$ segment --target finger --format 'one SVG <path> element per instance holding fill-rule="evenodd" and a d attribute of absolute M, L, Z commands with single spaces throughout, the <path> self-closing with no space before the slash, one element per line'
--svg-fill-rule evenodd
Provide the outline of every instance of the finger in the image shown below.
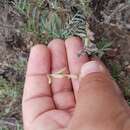
<path fill-rule="evenodd" d="M 95 63 L 95 62 L 102 66 L 104 69 L 105 74 L 107 74 L 111 79 L 112 77 L 109 71 L 106 67 L 104 63 L 97 57 L 95 56 L 96 57 L 92 57 L 91 60 L 93 62 L 90 62 L 90 64 L 93 63 Z M 116 85 L 115 84 L 116 91 L 120 94 L 118 95 L 122 95 L 122 94 L 118 86 Z M 84 64 L 84 68 L 87 68 L 85 66 Z M 85 72 L 82 73 L 85 74 L 86 70 Z M 90 71 L 91 73 L 91 68 Z M 87 64 L 86 66 L 88 66 Z M 93 68 L 93 67 L 92 66 L 92 68 Z M 115 82 L 114 81 L 114 83 L 115 83 Z"/>
<path fill-rule="evenodd" d="M 92 61 L 96 61 L 100 64 L 105 68 L 106 68 L 104 63 L 97 57 L 92 57 L 91 59 Z M 121 91 L 117 85 L 114 86 L 117 86 L 116 89 L 120 96 L 121 95 L 122 95 Z M 110 73 L 108 69 L 106 69 L 106 72 L 109 76 L 110 74 Z M 130 112 L 130 108 L 129 106 L 129 110 Z"/>
<path fill-rule="evenodd" d="M 79 58 L 78 54 L 80 50 L 81 51 L 83 48 L 83 44 L 81 40 L 79 40 L 81 39 L 76 37 L 72 37 L 70 38 L 65 41 L 67 54 L 69 69 L 71 74 L 79 74 L 80 72 L 81 66 L 88 61 L 88 57 L 86 56 L 80 56 Z M 79 87 L 79 81 L 74 79 L 72 80 L 73 86 L 73 87 L 75 95 L 77 95 Z"/>
<path fill-rule="evenodd" d="M 75 124 L 79 125 L 79 120 L 77 119 L 84 119 L 82 123 L 84 124 L 80 124 L 80 126 L 84 126 L 86 123 L 87 122 L 89 130 L 90 129 L 96 129 L 94 128 L 100 129 L 99 126 L 103 126 L 102 122 L 103 124 L 104 122 L 104 126 L 106 126 L 108 122 L 119 122 L 115 119 L 122 119 L 126 118 L 127 120 L 129 113 L 128 106 L 124 100 L 123 96 L 120 95 L 117 90 L 117 86 L 119 90 L 119 88 L 117 85 L 108 74 L 106 71 L 106 69 L 103 65 L 96 61 L 93 61 L 89 62 L 84 65 L 83 66 L 81 70 L 80 81 L 79 95 L 78 96 L 77 105 L 73 119 L 76 119 L 72 121 Z M 99 118 L 100 116 L 100 120 Z"/>
<path fill-rule="evenodd" d="M 28 64 L 26 79 L 25 84 L 23 98 L 23 117 L 25 126 L 28 128 L 32 123 L 34 121 L 38 118 L 43 114 L 48 111 L 55 108 L 54 105 L 52 98 L 51 91 L 50 87 L 48 83 L 47 74 L 50 73 L 50 55 L 49 51 L 45 46 L 41 45 L 36 45 L 36 46 L 32 48 Z"/>
<path fill-rule="evenodd" d="M 59 109 L 64 109 L 69 110 L 75 106 L 74 94 L 72 90 L 72 87 L 71 82 L 68 78 L 64 78 L 60 79 L 53 78 L 52 85 L 53 96 L 55 104 L 58 110 Z M 54 40 L 50 42 L 49 46 L 48 46 L 51 52 L 52 58 L 52 73 L 54 73 L 61 70 L 65 68 L 65 73 L 69 73 L 69 71 L 67 61 L 67 57 L 66 52 L 65 45 L 64 41 L 57 39 L 58 40 Z"/>

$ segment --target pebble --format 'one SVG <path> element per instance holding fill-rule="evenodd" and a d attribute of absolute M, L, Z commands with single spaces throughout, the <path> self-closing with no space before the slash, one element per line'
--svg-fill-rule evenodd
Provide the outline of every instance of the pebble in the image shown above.
<path fill-rule="evenodd" d="M 126 60 L 124 63 L 125 66 L 128 66 L 129 64 L 128 60 L 127 62 Z"/>
<path fill-rule="evenodd" d="M 130 66 L 129 64 L 126 68 L 127 72 L 129 72 L 130 74 Z"/>

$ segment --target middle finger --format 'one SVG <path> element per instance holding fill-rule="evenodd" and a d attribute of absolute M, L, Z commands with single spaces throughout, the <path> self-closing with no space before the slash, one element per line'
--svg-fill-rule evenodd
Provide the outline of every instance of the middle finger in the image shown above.
<path fill-rule="evenodd" d="M 75 106 L 75 100 L 73 91 L 71 83 L 71 82 L 72 81 L 67 78 L 63 78 L 59 79 L 57 78 L 53 78 L 52 81 L 52 88 L 54 101 L 57 108 L 57 109 L 70 110 Z M 65 46 L 65 42 L 62 40 L 56 39 L 58 40 L 54 40 L 50 42 L 49 46 L 48 46 L 51 52 L 52 58 L 51 56 L 52 62 L 52 73 L 54 73 L 65 68 L 66 70 L 65 74 L 66 73 L 69 73 L 68 65 L 67 60 L 67 56 Z"/>

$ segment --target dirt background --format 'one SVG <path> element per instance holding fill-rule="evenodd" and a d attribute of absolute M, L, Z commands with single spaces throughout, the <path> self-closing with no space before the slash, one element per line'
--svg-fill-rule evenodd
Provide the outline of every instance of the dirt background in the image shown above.
<path fill-rule="evenodd" d="M 10 129 L 16 129 L 16 121 L 20 121 L 21 124 L 21 98 L 24 79 L 26 64 L 28 57 L 29 53 L 29 49 L 32 45 L 26 42 L 28 40 L 24 36 L 23 32 L 19 31 L 24 22 L 24 18 L 9 4 L 3 4 L 1 1 L 0 6 L 0 62 L 0 78 L 5 81 L 5 82 L 0 84 L 0 88 L 4 86 L 4 83 L 9 84 L 9 87 L 17 87 L 19 92 L 17 98 L 14 102 L 11 97 L 6 93 L 4 98 L 0 97 L 0 126 L 6 125 Z M 99 41 L 103 37 L 107 37 L 112 43 L 112 47 L 111 51 L 107 52 L 103 59 L 104 63 L 106 64 L 113 76 L 120 86 L 128 103 L 130 103 L 130 7 L 128 7 L 128 1 L 122 0 L 92 0 L 89 6 L 92 10 L 92 15 L 88 19 L 91 29 L 95 34 L 96 41 Z"/>
<path fill-rule="evenodd" d="M 97 40 L 104 36 L 105 37 L 109 39 L 112 44 L 112 50 L 107 52 L 105 56 L 103 58 L 104 63 L 106 64 L 114 78 L 116 79 L 121 88 L 124 93 L 125 96 L 129 103 L 130 101 L 130 6 L 128 1 L 124 0 L 97 0 L 93 0 L 92 4 L 91 2 L 91 7 L 93 10 L 93 16 L 90 17 L 90 24 L 91 28 L 96 35 L 95 35 Z"/>

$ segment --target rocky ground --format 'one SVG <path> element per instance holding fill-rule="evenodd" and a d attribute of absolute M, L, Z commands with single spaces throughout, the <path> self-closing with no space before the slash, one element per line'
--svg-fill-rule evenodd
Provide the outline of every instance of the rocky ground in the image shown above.
<path fill-rule="evenodd" d="M 5 129 L 18 130 L 22 129 L 21 124 L 22 124 L 21 117 L 21 103 L 22 91 L 26 66 L 27 61 L 30 47 L 39 42 L 41 42 L 41 39 L 37 38 L 36 34 L 32 31 L 22 30 L 21 29 L 24 25 L 26 23 L 25 16 L 18 11 L 13 5 L 11 0 L 8 0 L 6 3 L 4 0 L 0 2 L 0 63 L 0 128 Z M 80 3 L 80 5 L 83 6 L 83 13 L 85 14 L 87 23 L 89 23 L 89 28 L 94 32 L 95 36 L 95 43 L 100 42 L 102 38 L 107 38 L 112 44 L 111 50 L 107 51 L 102 58 L 104 62 L 108 67 L 113 77 L 117 81 L 121 88 L 128 103 L 130 103 L 130 9 L 129 0 L 88 0 L 88 3 L 84 0 L 81 2 L 86 2 L 84 7 L 84 3 Z M 77 6 L 80 0 L 72 1 L 67 0 L 65 1 L 63 0 L 61 8 L 65 10 L 69 10 L 69 12 L 61 14 L 62 18 L 67 21 L 68 13 L 73 16 L 79 9 Z M 50 7 L 53 5 L 48 5 L 54 2 L 47 2 L 43 0 L 43 4 Z M 48 34 L 49 38 L 44 40 L 47 41 L 56 37 Z M 35 2 L 33 0 L 29 2 Z M 86 10 L 86 6 L 88 7 Z"/>

